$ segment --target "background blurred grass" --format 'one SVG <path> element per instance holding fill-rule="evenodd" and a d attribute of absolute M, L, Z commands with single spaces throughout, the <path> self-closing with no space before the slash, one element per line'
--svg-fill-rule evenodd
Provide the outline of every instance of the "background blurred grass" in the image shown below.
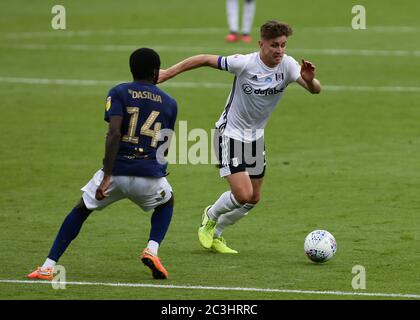
<path fill-rule="evenodd" d="M 270 120 L 266 133 L 268 167 L 261 202 L 249 216 L 224 233 L 231 246 L 241 252 L 236 256 L 217 255 L 202 250 L 195 237 L 202 209 L 228 187 L 212 165 L 171 165 L 169 179 L 176 193 L 176 209 L 171 227 L 160 251 L 161 258 L 171 275 L 166 284 L 351 291 L 352 267 L 358 263 L 366 267 L 368 292 L 419 293 L 420 241 L 419 235 L 420 131 L 418 126 L 420 89 L 409 92 L 393 90 L 324 90 L 320 96 L 313 96 L 292 85 Z M 107 127 L 103 119 L 104 100 L 110 85 L 65 85 L 12 83 L 5 78 L 85 79 L 115 82 L 129 80 L 128 56 L 135 47 L 152 46 L 160 52 L 164 68 L 190 55 L 201 53 L 228 54 L 257 51 L 257 44 L 225 44 L 222 39 L 227 31 L 224 1 L 178 1 L 62 1 L 67 11 L 67 31 L 52 31 L 50 26 L 52 1 L 17 1 L 0 4 L 0 91 L 2 116 L 0 120 L 0 221 L 1 279 L 25 279 L 25 275 L 43 261 L 63 219 L 80 196 L 80 188 L 101 165 Z M 288 44 L 288 53 L 298 59 L 304 57 L 317 65 L 317 76 L 325 86 L 419 87 L 420 48 L 417 1 L 291 1 L 258 1 L 253 36 L 257 39 L 259 25 L 272 18 L 289 22 L 296 29 Z M 66 267 L 69 281 L 156 283 L 137 259 L 146 242 L 149 230 L 149 216 L 129 202 L 121 202 L 89 218 L 78 237 L 60 261 Z M 341 297 L 294 294 L 69 286 L 62 293 L 45 286 L 0 283 L 0 297 L 4 299 L 328 299 Z M 230 74 L 204 68 L 180 75 L 163 88 L 179 102 L 179 120 L 188 121 L 188 128 L 211 129 L 222 111 L 232 79 Z M 328 229 L 338 241 L 338 255 L 325 265 L 314 265 L 303 255 L 303 239 L 309 231 L 319 228 Z M 367 31 L 350 30 L 351 6 L 362 3 L 367 9 Z M 203 86 L 196 88 L 176 88 L 172 84 L 192 81 Z M 326 54 L 322 49 L 355 50 L 343 55 Z M 226 89 L 204 87 L 204 82 L 226 85 Z M 378 55 L 362 53 L 356 50 L 380 50 Z"/>

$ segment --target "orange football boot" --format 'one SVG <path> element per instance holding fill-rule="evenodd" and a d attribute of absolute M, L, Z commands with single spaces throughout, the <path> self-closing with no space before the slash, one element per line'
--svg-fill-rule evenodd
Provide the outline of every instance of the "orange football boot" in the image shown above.
<path fill-rule="evenodd" d="M 141 254 L 141 259 L 142 263 L 151 269 L 153 278 L 156 279 L 167 279 L 168 277 L 168 273 L 161 263 L 159 258 L 152 253 L 148 248 L 145 248 Z"/>
<path fill-rule="evenodd" d="M 242 41 L 246 43 L 248 43 L 252 42 L 252 37 L 249 35 L 246 34 L 242 35 Z"/>
<path fill-rule="evenodd" d="M 36 270 L 26 276 L 30 279 L 49 280 L 53 280 L 54 276 L 54 271 L 53 267 L 44 268 L 38 267 L 37 270 Z"/>
<path fill-rule="evenodd" d="M 239 38 L 238 34 L 234 33 L 232 33 L 228 34 L 225 38 L 225 41 L 228 42 L 236 42 L 240 39 Z"/>

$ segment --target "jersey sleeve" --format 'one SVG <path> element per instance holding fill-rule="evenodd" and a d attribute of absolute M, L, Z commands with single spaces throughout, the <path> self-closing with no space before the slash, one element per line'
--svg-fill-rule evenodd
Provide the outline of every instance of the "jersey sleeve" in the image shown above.
<path fill-rule="evenodd" d="M 111 116 L 122 116 L 124 115 L 123 110 L 123 103 L 115 88 L 114 88 L 109 91 L 106 101 L 104 120 L 108 122 Z"/>
<path fill-rule="evenodd" d="M 248 58 L 246 55 L 236 54 L 235 55 L 227 56 L 228 57 L 223 56 L 219 56 L 218 61 L 218 68 L 221 70 L 229 71 L 231 73 L 238 75 L 244 70 L 248 62 Z"/>
<path fill-rule="evenodd" d="M 293 58 L 289 56 L 287 68 L 288 70 L 288 83 L 295 82 L 300 77 L 300 73 L 301 67 L 297 61 Z"/>
<path fill-rule="evenodd" d="M 178 110 L 177 103 L 174 99 L 173 101 L 173 110 L 171 116 L 169 120 L 169 130 L 170 128 L 173 132 L 174 131 L 177 115 Z"/>

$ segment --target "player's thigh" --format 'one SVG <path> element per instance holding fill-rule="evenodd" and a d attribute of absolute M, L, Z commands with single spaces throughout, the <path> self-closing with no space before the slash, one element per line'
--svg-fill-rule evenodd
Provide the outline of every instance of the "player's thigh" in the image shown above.
<path fill-rule="evenodd" d="M 251 182 L 253 189 L 252 201 L 250 202 L 255 204 L 260 201 L 261 196 L 261 192 L 263 180 L 263 178 L 251 178 Z"/>
<path fill-rule="evenodd" d="M 244 151 L 243 158 L 246 165 L 246 169 L 252 179 L 257 179 L 265 177 L 266 161 L 266 153 L 265 148 L 264 137 L 250 143 L 244 143 Z"/>
<path fill-rule="evenodd" d="M 116 180 L 117 184 L 127 197 L 128 198 L 135 203 L 145 211 L 149 211 L 170 200 L 173 191 L 171 186 L 165 177 L 156 178 L 154 177 L 117 177 Z"/>
<path fill-rule="evenodd" d="M 263 178 L 250 178 L 254 193 L 256 192 L 259 193 L 261 192 L 263 182 Z"/>
<path fill-rule="evenodd" d="M 98 201 L 95 197 L 96 191 L 102 181 L 104 174 L 102 170 L 98 170 L 91 179 L 81 190 L 83 191 L 82 197 L 85 205 L 87 209 L 92 210 L 101 210 L 112 203 L 124 198 L 124 195 L 115 183 L 114 180 L 114 176 L 111 177 L 111 183 L 107 191 L 108 197 Z"/>
<path fill-rule="evenodd" d="M 220 177 L 226 177 L 237 173 L 246 171 L 246 164 L 243 159 L 243 142 L 233 139 L 222 134 L 217 135 L 218 146 L 218 150 L 217 155 L 219 163 L 220 173 Z"/>

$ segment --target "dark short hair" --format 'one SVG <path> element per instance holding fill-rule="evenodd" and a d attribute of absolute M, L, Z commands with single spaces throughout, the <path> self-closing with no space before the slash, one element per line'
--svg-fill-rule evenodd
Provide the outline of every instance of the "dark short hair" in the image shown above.
<path fill-rule="evenodd" d="M 284 36 L 288 37 L 292 35 L 293 31 L 291 27 L 286 23 L 281 22 L 273 20 L 269 21 L 268 21 L 262 25 L 260 29 L 260 33 L 261 39 L 269 40 L 272 39 L 282 36 Z"/>
<path fill-rule="evenodd" d="M 152 49 L 148 48 L 141 48 L 134 51 L 130 56 L 129 63 L 131 72 L 135 80 L 149 80 L 155 78 L 155 70 L 159 70 L 161 64 L 159 55 Z"/>

